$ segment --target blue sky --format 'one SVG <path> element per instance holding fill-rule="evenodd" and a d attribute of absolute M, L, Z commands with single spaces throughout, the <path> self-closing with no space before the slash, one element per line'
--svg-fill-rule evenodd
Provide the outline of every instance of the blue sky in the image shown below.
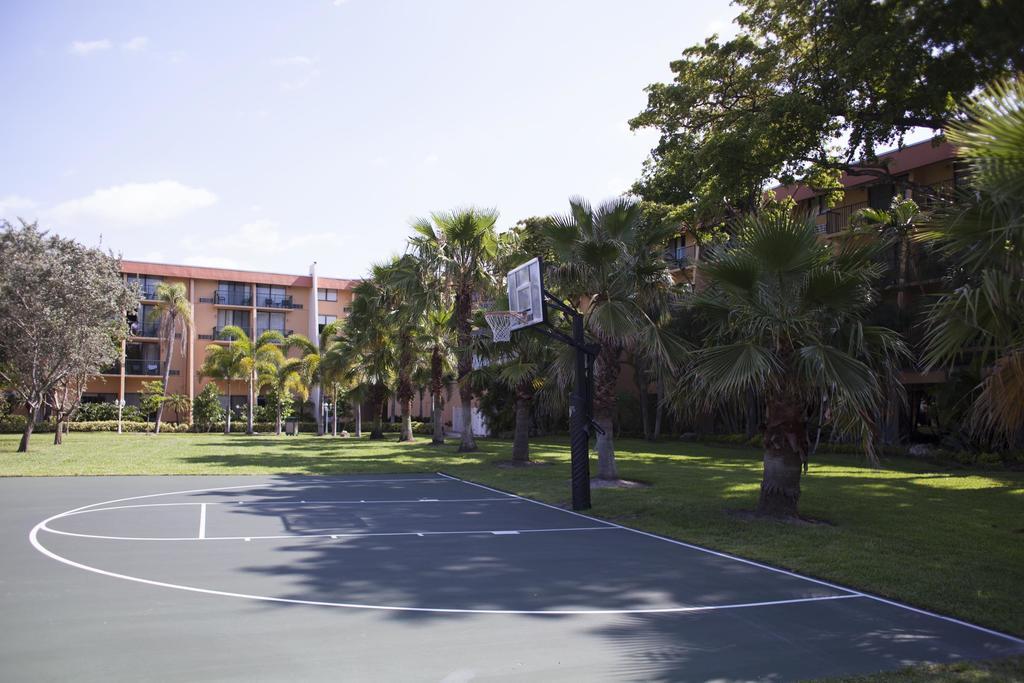
<path fill-rule="evenodd" d="M 0 85 L 6 103 L 0 131 L 0 217 L 35 219 L 57 233 L 108 247 L 132 259 L 301 273 L 316 259 L 322 275 L 362 276 L 369 265 L 403 249 L 411 218 L 463 205 L 496 206 L 502 229 L 524 217 L 564 211 L 569 196 L 579 194 L 597 202 L 626 190 L 656 139 L 651 132 L 631 133 L 625 121 L 643 108 L 647 83 L 669 79 L 668 62 L 712 32 L 728 32 L 736 10 L 725 2 L 566 0 L 316 0 L 284 2 L 25 2 L 0 4 L 0 23 L 8 28 L 0 45 Z"/>

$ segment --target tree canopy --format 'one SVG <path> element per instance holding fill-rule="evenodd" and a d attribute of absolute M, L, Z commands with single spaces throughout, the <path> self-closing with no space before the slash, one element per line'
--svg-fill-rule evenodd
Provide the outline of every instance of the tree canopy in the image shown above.
<path fill-rule="evenodd" d="M 956 104 L 985 82 L 1024 67 L 1024 44 L 1020 39 L 1024 17 L 1017 2 L 997 0 L 880 0 L 737 0 L 742 9 L 736 21 L 740 28 L 735 38 L 723 41 L 717 35 L 683 51 L 682 58 L 671 63 L 674 81 L 649 85 L 647 108 L 631 121 L 632 128 L 654 128 L 662 135 L 633 191 L 649 201 L 695 205 L 704 219 L 756 210 L 765 182 L 771 178 L 831 187 L 839 172 L 884 175 L 888 172 L 875 155 L 880 148 L 899 145 L 914 128 L 942 129 L 956 113 Z"/>

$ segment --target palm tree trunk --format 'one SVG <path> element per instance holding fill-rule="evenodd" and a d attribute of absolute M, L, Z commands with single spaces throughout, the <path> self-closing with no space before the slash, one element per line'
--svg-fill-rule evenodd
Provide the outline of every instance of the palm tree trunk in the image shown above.
<path fill-rule="evenodd" d="M 164 400 L 160 402 L 157 409 L 155 425 L 155 433 L 159 434 L 164 405 L 168 392 L 168 386 L 173 348 L 176 336 L 176 319 L 172 316 L 168 321 L 169 332 L 167 349 L 164 362 L 163 385 L 163 394 Z"/>
<path fill-rule="evenodd" d="M 384 391 L 384 387 L 377 385 L 372 385 L 370 389 L 370 400 L 374 410 L 373 421 L 373 425 L 371 429 L 370 439 L 383 439 L 383 414 L 386 406 L 387 398 Z"/>
<path fill-rule="evenodd" d="M 256 379 L 256 374 L 255 369 L 250 372 L 250 376 L 248 386 L 248 410 L 247 435 L 254 435 L 254 387 Z"/>
<path fill-rule="evenodd" d="M 227 406 L 226 411 L 225 434 L 230 434 L 231 428 L 231 400 L 232 396 L 231 391 L 231 381 L 230 378 L 227 382 Z"/>
<path fill-rule="evenodd" d="M 798 517 L 798 503 L 800 495 L 800 481 L 802 470 L 805 466 L 809 442 L 802 404 L 790 397 L 784 397 L 769 402 L 766 412 L 764 439 L 763 476 L 757 510 L 757 514 L 774 517 L 793 518 Z"/>
<path fill-rule="evenodd" d="M 614 413 L 616 405 L 615 393 L 620 369 L 619 359 L 621 354 L 621 347 L 611 343 L 603 343 L 596 362 L 594 404 L 595 421 L 604 433 L 597 433 L 596 444 L 598 455 L 598 479 L 618 480 L 617 467 L 614 450 Z"/>
<path fill-rule="evenodd" d="M 641 359 L 634 354 L 633 365 L 634 371 L 633 375 L 635 388 L 637 390 L 638 402 L 644 440 L 652 441 L 652 432 L 650 423 L 649 406 L 646 375 Z"/>
<path fill-rule="evenodd" d="M 355 437 L 358 438 L 362 436 L 362 419 L 361 410 L 362 406 L 361 402 L 356 404 L 355 429 Z"/>
<path fill-rule="evenodd" d="M 445 445 L 443 418 L 440 395 L 432 395 L 431 410 L 432 429 L 433 427 L 432 445 Z"/>
<path fill-rule="evenodd" d="M 281 423 L 282 407 L 279 399 L 276 406 L 275 429 L 275 436 L 281 436 Z"/>
<path fill-rule="evenodd" d="M 337 389 L 335 385 L 332 394 L 332 406 L 333 410 L 332 415 L 332 436 L 337 437 L 338 417 L 338 406 Z"/>
<path fill-rule="evenodd" d="M 516 399 L 514 436 L 512 450 L 512 461 L 519 463 L 529 462 L 529 436 L 531 413 L 531 399 L 526 392 L 520 392 Z"/>
<path fill-rule="evenodd" d="M 659 377 L 656 384 L 657 388 L 653 437 L 655 441 L 659 440 L 662 429 L 663 413 L 663 406 L 665 390 L 664 382 L 663 378 Z"/>
<path fill-rule="evenodd" d="M 39 418 L 40 406 L 30 408 L 27 415 L 26 424 L 18 447 L 17 452 L 23 453 L 28 452 L 29 442 L 34 429 L 35 424 Z"/>
<path fill-rule="evenodd" d="M 471 322 L 472 310 L 472 285 L 464 281 L 459 283 L 455 299 L 455 313 L 457 324 L 457 335 L 459 347 L 458 372 L 460 402 L 462 406 L 461 435 L 458 452 L 472 452 L 478 450 L 472 429 L 472 395 L 469 382 L 469 376 L 473 369 L 472 332 Z"/>

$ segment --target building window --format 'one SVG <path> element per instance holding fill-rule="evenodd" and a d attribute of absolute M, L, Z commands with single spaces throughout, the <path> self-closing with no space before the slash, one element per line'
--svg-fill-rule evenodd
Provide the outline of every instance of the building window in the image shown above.
<path fill-rule="evenodd" d="M 288 335 L 285 326 L 285 313 L 257 312 L 257 336 L 267 331 L 275 331 L 279 332 L 283 335 Z"/>
<path fill-rule="evenodd" d="M 332 289 L 318 288 L 317 292 L 317 296 L 318 300 L 323 301 L 337 302 L 337 296 L 338 292 L 336 289 Z"/>
<path fill-rule="evenodd" d="M 334 322 L 337 320 L 337 316 L 333 315 L 318 315 L 318 331 L 322 332 L 325 327 L 329 324 Z"/>
<path fill-rule="evenodd" d="M 229 282 L 222 282 L 218 284 L 215 303 L 221 304 L 251 306 L 251 292 L 250 287 L 247 283 Z"/>
<path fill-rule="evenodd" d="M 285 287 L 280 286 L 258 285 L 256 287 L 257 306 L 281 306 L 288 302 Z"/>
<path fill-rule="evenodd" d="M 344 306 L 343 308 L 343 312 L 347 314 L 351 313 L 352 311 L 352 307 L 350 306 Z"/>
<path fill-rule="evenodd" d="M 217 316 L 217 329 L 215 332 L 215 337 L 225 327 L 231 325 L 239 327 L 248 335 L 250 335 L 250 314 L 248 311 L 228 310 L 219 310 Z"/>
<path fill-rule="evenodd" d="M 827 213 L 829 209 L 826 195 L 822 195 L 817 197 L 817 211 L 818 215 L 821 215 Z"/>
<path fill-rule="evenodd" d="M 129 285 L 137 285 L 141 292 L 142 299 L 153 300 L 156 296 L 156 287 L 162 283 L 162 278 L 155 276 L 134 274 L 128 276 L 127 280 Z"/>

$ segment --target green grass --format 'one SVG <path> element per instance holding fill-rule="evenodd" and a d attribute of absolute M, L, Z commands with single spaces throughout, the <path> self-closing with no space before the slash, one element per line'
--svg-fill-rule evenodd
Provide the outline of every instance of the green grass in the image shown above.
<path fill-rule="evenodd" d="M 1024 657 L 1015 657 L 989 662 L 961 662 L 944 665 L 926 665 L 906 668 L 891 672 L 863 676 L 823 679 L 818 683 L 926 683 L 940 681 L 947 683 L 1019 683 L 1024 680 Z"/>
<path fill-rule="evenodd" d="M 913 460 L 888 459 L 882 469 L 871 469 L 855 457 L 831 455 L 817 458 L 804 480 L 803 514 L 830 524 L 796 525 L 755 519 L 734 513 L 754 507 L 760 480 L 760 455 L 757 451 L 678 442 L 656 444 L 626 439 L 617 443 L 621 477 L 653 484 L 650 488 L 595 490 L 594 515 L 858 588 L 1022 636 L 1024 631 L 1024 472 L 942 471 Z M 432 448 L 423 438 L 411 445 L 369 440 L 232 435 L 71 433 L 61 448 L 50 445 L 50 435 L 38 435 L 29 454 L 15 454 L 18 435 L 0 435 L 0 475 L 20 476 L 128 474 L 260 474 L 283 473 L 332 474 L 439 470 L 557 504 L 568 504 L 568 445 L 561 439 L 548 439 L 534 445 L 534 458 L 551 466 L 509 469 L 495 466 L 511 456 L 508 442 L 482 440 L 480 453 L 458 455 L 453 445 Z"/>

